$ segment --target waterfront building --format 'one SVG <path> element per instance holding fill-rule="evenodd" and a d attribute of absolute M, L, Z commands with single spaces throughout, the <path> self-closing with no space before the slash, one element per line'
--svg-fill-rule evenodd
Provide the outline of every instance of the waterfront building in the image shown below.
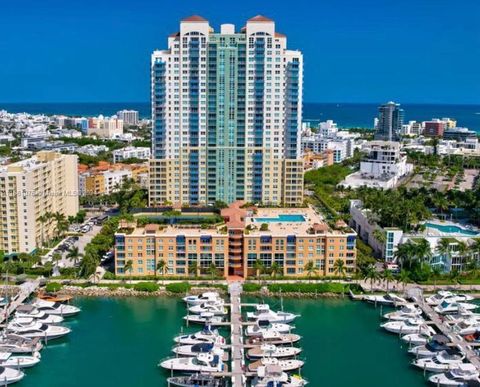
<path fill-rule="evenodd" d="M 46 214 L 60 213 L 67 217 L 76 215 L 79 209 L 77 165 L 77 156 L 41 151 L 31 158 L 0 167 L 0 191 L 4 194 L 0 195 L 1 220 L 0 227 L 0 249 L 6 253 L 31 253 L 44 242 L 55 236 L 55 221 L 43 222 L 41 217 Z"/>
<path fill-rule="evenodd" d="M 319 136 L 326 137 L 335 137 L 338 132 L 338 128 L 336 123 L 332 120 L 328 120 L 324 122 L 320 122 L 317 129 L 317 133 Z"/>
<path fill-rule="evenodd" d="M 429 264 L 433 267 L 438 266 L 444 273 L 455 269 L 461 271 L 465 269 L 467 264 L 473 259 L 480 263 L 480 257 L 479 252 L 469 250 L 468 247 L 474 244 L 480 237 L 480 230 L 450 222 L 428 221 L 416 232 L 406 233 L 399 228 L 386 227 L 382 228 L 373 220 L 372 212 L 364 207 L 361 200 L 350 200 L 350 225 L 360 238 L 371 247 L 378 256 L 384 259 L 386 263 L 398 263 L 396 253 L 400 245 L 409 242 L 427 241 L 430 248 Z M 448 246 L 448 251 L 442 251 L 438 248 L 443 239 Z"/>
<path fill-rule="evenodd" d="M 343 260 L 347 274 L 355 271 L 356 255 L 356 234 L 344 224 L 335 229 L 330 227 L 312 207 L 291 209 L 279 208 L 242 208 L 242 202 L 236 202 L 220 212 L 226 223 L 208 228 L 189 225 L 149 225 L 137 227 L 136 223 L 123 222 L 115 236 L 115 274 L 120 275 L 154 275 L 157 261 L 164 260 L 168 268 L 168 274 L 184 276 L 190 274 L 192 265 L 197 265 L 201 273 L 205 273 L 213 263 L 223 276 L 234 275 L 245 277 L 252 277 L 256 275 L 255 262 L 260 261 L 267 270 L 275 263 L 281 268 L 281 274 L 288 276 L 308 276 L 305 267 L 308 262 L 313 262 L 316 273 L 321 276 L 342 275 L 335 272 L 335 261 Z M 125 273 L 124 266 L 128 260 L 132 260 L 132 272 Z"/>
<path fill-rule="evenodd" d="M 113 163 L 117 163 L 127 159 L 133 158 L 140 159 L 149 159 L 151 155 L 150 148 L 146 147 L 135 147 L 127 147 L 113 151 Z"/>
<path fill-rule="evenodd" d="M 443 121 L 438 119 L 432 119 L 434 120 L 424 122 L 424 131 L 423 133 L 425 137 L 442 137 L 446 128 L 447 123 Z"/>
<path fill-rule="evenodd" d="M 139 112 L 134 110 L 122 110 L 117 112 L 117 115 L 118 119 L 122 120 L 126 125 L 137 125 L 139 121 Z"/>
<path fill-rule="evenodd" d="M 168 49 L 154 51 L 151 58 L 153 127 L 152 132 L 152 153 L 149 197 L 151 206 L 157 206 L 167 202 L 183 204 L 198 204 L 213 203 L 218 200 L 231 203 L 239 199 L 257 203 L 293 206 L 303 202 L 303 167 L 301 158 L 300 135 L 302 118 L 303 60 L 301 52 L 287 49 L 287 37 L 276 30 L 274 21 L 262 16 L 249 19 L 244 27 L 237 31 L 231 23 L 222 25 L 219 32 L 215 32 L 207 20 L 198 15 L 182 19 L 179 31 L 168 37 Z"/>
<path fill-rule="evenodd" d="M 398 185 L 400 179 L 413 172 L 413 165 L 407 162 L 407 156 L 401 152 L 400 143 L 396 142 L 380 141 L 372 141 L 364 145 L 363 149 L 366 153 L 360 164 L 360 170 L 347 176 L 339 185 L 346 187 L 357 188 L 363 186 L 375 188 L 388 189 L 393 188 Z"/>
<path fill-rule="evenodd" d="M 384 104 L 379 107 L 379 113 L 378 120 L 375 127 L 376 131 L 374 136 L 375 140 L 392 141 L 398 141 L 402 130 L 403 121 L 404 117 L 404 110 L 400 108 L 400 104 L 389 102 Z"/>
<path fill-rule="evenodd" d="M 474 131 L 470 130 L 467 128 L 457 127 L 453 127 L 455 128 L 447 129 L 443 134 L 443 139 L 446 140 L 454 140 L 464 142 L 468 139 L 472 139 L 477 138 L 477 133 Z"/>

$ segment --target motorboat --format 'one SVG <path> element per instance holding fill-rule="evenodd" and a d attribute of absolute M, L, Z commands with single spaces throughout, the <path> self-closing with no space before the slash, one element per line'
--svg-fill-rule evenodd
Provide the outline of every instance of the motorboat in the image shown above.
<path fill-rule="evenodd" d="M 0 336 L 0 352 L 8 352 L 16 354 L 22 354 L 39 352 L 43 348 L 43 344 L 39 338 L 29 338 L 21 336 L 14 334 L 9 334 Z"/>
<path fill-rule="evenodd" d="M 225 387 L 225 382 L 223 379 L 217 378 L 211 375 L 205 374 L 194 374 L 189 376 L 175 376 L 167 378 L 167 385 L 175 387 Z"/>
<path fill-rule="evenodd" d="M 68 302 L 73 299 L 73 297 L 69 295 L 62 295 L 54 293 L 41 291 L 42 292 L 38 292 L 37 297 L 37 298 L 48 301 L 53 302 L 57 302 L 64 303 Z"/>
<path fill-rule="evenodd" d="M 271 310 L 268 304 L 256 304 L 254 312 L 247 312 L 247 319 L 255 321 L 260 320 L 264 320 L 268 321 L 272 323 L 291 323 L 294 319 L 300 316 L 290 313 L 281 311 L 275 312 Z"/>
<path fill-rule="evenodd" d="M 63 322 L 64 318 L 60 315 L 48 314 L 43 311 L 38 310 L 38 309 L 31 305 L 21 305 L 16 309 L 15 316 L 19 318 L 32 318 L 36 319 L 41 322 L 48 324 L 57 324 Z"/>
<path fill-rule="evenodd" d="M 405 304 L 402 308 L 396 311 L 390 312 L 385 314 L 383 317 L 390 320 L 395 320 L 397 321 L 406 320 L 410 318 L 415 318 L 420 317 L 422 313 L 421 309 L 420 309 L 413 304 Z"/>
<path fill-rule="evenodd" d="M 259 320 L 255 324 L 247 326 L 246 330 L 245 332 L 246 336 L 259 336 L 263 335 L 266 331 L 274 331 L 283 334 L 289 333 L 292 328 L 290 325 L 283 323 L 270 323 L 269 321 Z"/>
<path fill-rule="evenodd" d="M 184 345 L 193 345 L 203 343 L 211 343 L 224 344 L 225 340 L 219 333 L 217 329 L 213 329 L 209 326 L 205 326 L 203 330 L 192 334 L 182 335 L 175 337 L 174 340 L 176 343 Z"/>
<path fill-rule="evenodd" d="M 79 308 L 72 305 L 63 304 L 58 302 L 53 302 L 40 299 L 36 299 L 32 305 L 38 309 L 39 311 L 43 311 L 47 314 L 59 315 L 63 317 L 67 317 L 75 315 L 81 312 Z"/>
<path fill-rule="evenodd" d="M 222 372 L 224 369 L 224 364 L 222 360 L 223 351 L 215 352 L 211 353 L 201 353 L 194 357 L 187 357 L 171 358 L 160 362 L 159 366 L 168 370 L 184 372 Z"/>
<path fill-rule="evenodd" d="M 8 367 L 0 367 L 0 384 L 4 386 L 6 385 L 15 383 L 21 380 L 22 380 L 25 375 L 21 370 Z"/>
<path fill-rule="evenodd" d="M 470 303 L 452 302 L 445 300 L 439 305 L 434 308 L 435 311 L 440 314 L 454 314 L 458 313 L 463 310 L 473 310 L 477 308 L 478 306 Z"/>
<path fill-rule="evenodd" d="M 448 350 L 442 351 L 433 357 L 429 358 L 423 358 L 417 359 L 412 362 L 413 365 L 423 370 L 433 372 L 445 372 L 451 369 L 456 367 L 463 362 L 465 356 L 456 349 L 452 349 Z"/>
<path fill-rule="evenodd" d="M 443 335 L 434 335 L 430 341 L 424 345 L 415 346 L 408 351 L 411 354 L 419 358 L 429 357 L 433 357 L 441 351 L 451 349 L 447 344 L 451 341 L 449 338 Z"/>
<path fill-rule="evenodd" d="M 469 319 L 476 320 L 480 322 L 480 313 L 472 312 L 474 311 L 470 310 L 458 309 L 460 310 L 456 313 L 448 314 L 444 316 L 447 320 L 455 322 L 460 320 Z"/>
<path fill-rule="evenodd" d="M 402 341 L 403 341 L 411 345 L 424 345 L 431 339 L 432 333 L 428 332 L 422 332 L 420 333 L 413 333 L 404 335 L 401 337 Z"/>
<path fill-rule="evenodd" d="M 449 302 L 462 302 L 471 301 L 475 298 L 466 294 L 456 294 L 452 292 L 448 291 L 441 290 L 435 294 L 427 298 L 426 297 L 426 301 L 430 306 L 435 306 L 439 305 L 446 300 Z"/>
<path fill-rule="evenodd" d="M 254 336 L 246 339 L 246 344 L 251 345 L 273 344 L 274 345 L 290 345 L 297 342 L 301 339 L 300 335 L 288 333 L 287 334 L 283 334 L 276 331 L 271 330 L 267 330 L 257 336 Z"/>
<path fill-rule="evenodd" d="M 294 357 L 298 355 L 302 352 L 302 349 L 295 347 L 289 346 L 291 347 L 283 346 L 277 346 L 270 344 L 263 344 L 263 345 L 252 348 L 247 351 L 247 357 L 251 359 L 266 357 L 285 358 Z"/>
<path fill-rule="evenodd" d="M 289 375 L 282 371 L 281 367 L 277 365 L 272 365 L 262 366 L 264 365 L 257 367 L 257 374 L 252 381 L 251 384 L 252 387 L 302 387 L 308 384 L 308 382 L 297 375 Z"/>
<path fill-rule="evenodd" d="M 218 292 L 205 292 L 200 295 L 189 295 L 183 298 L 183 299 L 187 304 L 191 306 L 194 305 L 200 305 L 206 303 L 217 303 L 221 300 L 220 296 Z"/>
<path fill-rule="evenodd" d="M 183 356 L 195 356 L 199 354 L 200 353 L 207 353 L 212 352 L 215 348 L 219 348 L 213 343 L 198 343 L 200 344 L 188 345 L 183 345 L 177 346 L 172 349 L 172 351 L 178 355 Z"/>
<path fill-rule="evenodd" d="M 468 387 L 470 381 L 476 381 L 479 377 L 479 372 L 473 364 L 467 363 L 463 363 L 458 365 L 454 368 L 445 373 L 435 374 L 429 377 L 429 381 L 437 386 L 441 387 L 448 386 L 463 386 Z"/>
<path fill-rule="evenodd" d="M 410 319 L 403 321 L 389 321 L 380 325 L 384 329 L 392 333 L 402 334 L 417 333 L 421 333 L 425 332 L 434 334 L 435 332 L 432 327 L 428 326 L 424 320 L 420 318 L 416 318 L 414 319 Z"/>
<path fill-rule="evenodd" d="M 33 321 L 29 324 L 24 324 L 17 322 L 14 320 L 7 325 L 7 331 L 12 332 L 19 335 L 30 338 L 38 338 L 46 340 L 50 340 L 62 337 L 70 333 L 71 331 L 70 329 L 62 326 L 42 324 L 42 323 Z"/>
<path fill-rule="evenodd" d="M 224 316 L 228 314 L 228 311 L 223 302 L 221 303 L 205 303 L 189 307 L 188 311 L 194 314 L 211 313 L 215 315 L 220 316 Z"/>
<path fill-rule="evenodd" d="M 214 326 L 219 324 L 223 322 L 223 318 L 219 316 L 215 316 L 213 313 L 209 312 L 204 312 L 199 315 L 194 314 L 185 316 L 184 318 L 187 322 L 192 323 L 202 324 Z"/>
<path fill-rule="evenodd" d="M 27 368 L 32 367 L 40 362 L 40 357 L 41 359 L 40 353 L 36 352 L 31 355 L 26 355 L 12 356 L 12 353 L 6 352 L 0 352 L 0 367 L 23 368 Z M 1 385 L 1 379 L 0 382 Z"/>
<path fill-rule="evenodd" d="M 281 359 L 270 357 L 265 357 L 249 364 L 247 369 L 251 372 L 255 372 L 259 367 L 264 366 L 277 366 L 284 372 L 294 371 L 303 367 L 304 363 L 303 361 L 295 359 Z"/>
<path fill-rule="evenodd" d="M 367 295 L 362 298 L 365 300 L 371 303 L 386 305 L 390 305 L 403 304 L 407 303 L 407 300 L 393 293 L 389 293 L 385 295 Z"/>
<path fill-rule="evenodd" d="M 478 331 L 480 331 L 480 321 L 472 318 L 468 319 L 466 319 L 458 321 L 457 323 L 452 326 L 452 331 L 453 331 L 463 336 L 465 335 L 469 335 L 473 334 Z"/>

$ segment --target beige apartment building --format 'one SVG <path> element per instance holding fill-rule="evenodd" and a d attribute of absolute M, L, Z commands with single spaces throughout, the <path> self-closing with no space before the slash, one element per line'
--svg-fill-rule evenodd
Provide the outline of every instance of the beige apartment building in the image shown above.
<path fill-rule="evenodd" d="M 267 270 L 275 263 L 282 269 L 280 275 L 301 277 L 313 274 L 323 276 L 340 275 L 335 270 L 335 262 L 339 260 L 343 261 L 346 273 L 353 273 L 356 265 L 356 233 L 344 224 L 332 230 L 313 208 L 273 208 L 243 209 L 237 201 L 222 211 L 221 215 L 225 220 L 225 224 L 206 229 L 196 226 L 164 225 L 152 224 L 137 228 L 135 223 L 123 223 L 116 234 L 115 255 L 115 271 L 117 275 L 131 275 L 135 276 L 154 275 L 157 262 L 164 260 L 168 267 L 166 275 L 184 276 L 196 274 L 188 268 L 195 264 L 201 274 L 207 274 L 212 264 L 216 266 L 218 273 L 224 276 L 233 275 L 247 278 L 256 275 L 255 262 L 260 261 Z M 132 272 L 125 273 L 124 268 L 127 261 L 132 261 Z M 307 273 L 305 269 L 308 263 L 313 261 L 314 273 Z"/>
<path fill-rule="evenodd" d="M 0 168 L 0 249 L 8 254 L 13 253 L 31 252 L 45 241 L 54 236 L 55 230 L 55 222 L 41 222 L 41 216 L 47 213 L 63 213 L 66 217 L 76 215 L 79 209 L 78 190 L 77 155 L 66 155 L 54 152 L 39 152 L 30 159 L 17 162 Z"/>

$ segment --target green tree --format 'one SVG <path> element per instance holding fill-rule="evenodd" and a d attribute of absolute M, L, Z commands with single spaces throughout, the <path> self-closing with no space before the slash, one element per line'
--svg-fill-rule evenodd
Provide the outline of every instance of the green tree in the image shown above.
<path fill-rule="evenodd" d="M 341 259 L 337 259 L 334 263 L 333 270 L 334 268 L 334 272 L 337 276 L 344 277 L 346 276 L 346 271 L 345 262 Z"/>
<path fill-rule="evenodd" d="M 156 263 L 156 266 L 155 277 L 157 276 L 157 272 L 161 272 L 160 273 L 162 276 L 163 277 L 168 270 L 168 266 L 166 261 L 163 258 Z"/>
<path fill-rule="evenodd" d="M 403 286 L 403 291 L 405 291 L 406 286 L 410 281 L 409 272 L 403 269 L 399 272 L 398 280 Z"/>
<path fill-rule="evenodd" d="M 304 270 L 307 274 L 310 282 L 313 275 L 318 273 L 318 271 L 313 261 L 311 260 L 307 262 L 304 267 Z"/>
<path fill-rule="evenodd" d="M 208 272 L 210 274 L 212 282 L 214 281 L 216 276 L 217 276 L 218 272 L 217 266 L 213 263 L 212 263 L 209 265 Z"/>
<path fill-rule="evenodd" d="M 254 268 L 256 272 L 256 276 L 257 280 L 260 280 L 260 276 L 261 272 L 265 269 L 265 267 L 263 263 L 260 259 L 257 259 L 254 264 L 253 268 Z"/>
<path fill-rule="evenodd" d="M 133 268 L 133 262 L 132 260 L 128 260 L 125 265 L 124 268 L 124 270 L 125 272 L 129 272 L 130 276 L 130 280 L 131 280 Z"/>
<path fill-rule="evenodd" d="M 189 274 L 191 274 L 196 277 L 199 277 L 200 275 L 200 268 L 197 262 L 195 261 L 194 261 L 188 264 L 188 270 Z"/>
<path fill-rule="evenodd" d="M 385 269 L 382 274 L 382 277 L 384 281 L 386 284 L 387 292 L 389 292 L 389 287 L 390 283 L 394 281 L 395 277 L 394 279 L 393 273 L 390 270 L 386 269 Z"/>
<path fill-rule="evenodd" d="M 282 274 L 283 274 L 283 268 L 276 262 L 275 262 L 271 265 L 270 270 L 271 275 L 274 279 L 277 275 Z"/>

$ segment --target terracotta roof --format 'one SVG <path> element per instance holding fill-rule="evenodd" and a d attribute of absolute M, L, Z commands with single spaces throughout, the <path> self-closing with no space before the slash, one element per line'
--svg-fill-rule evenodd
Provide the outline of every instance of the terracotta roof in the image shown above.
<path fill-rule="evenodd" d="M 196 15 L 192 15 L 192 16 L 182 19 L 182 22 L 209 22 L 206 19 L 200 16 Z"/>
<path fill-rule="evenodd" d="M 157 224 L 146 224 L 144 228 L 146 233 L 150 232 L 154 232 L 158 230 L 159 229 L 159 225 Z"/>
<path fill-rule="evenodd" d="M 178 32 L 174 33 L 173 33 L 168 36 L 170 37 L 176 37 L 180 36 L 180 33 Z"/>
<path fill-rule="evenodd" d="M 247 212 L 245 209 L 239 208 L 246 202 L 238 200 L 233 203 L 227 208 L 221 209 L 221 215 L 225 220 L 228 228 L 245 228 L 245 219 Z"/>
<path fill-rule="evenodd" d="M 275 37 L 280 38 L 284 38 L 287 36 L 281 33 L 277 32 L 275 33 Z"/>
<path fill-rule="evenodd" d="M 273 20 L 266 17 L 262 15 L 258 15 L 248 20 L 247 22 L 273 22 Z"/>

